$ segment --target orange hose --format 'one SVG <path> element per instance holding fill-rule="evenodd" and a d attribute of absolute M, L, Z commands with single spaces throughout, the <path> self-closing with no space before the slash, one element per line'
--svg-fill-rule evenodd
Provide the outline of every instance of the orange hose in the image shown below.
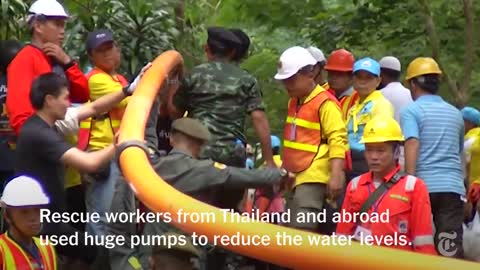
<path fill-rule="evenodd" d="M 212 243 L 215 235 L 234 236 L 238 231 L 242 236 L 267 235 L 272 239 L 271 244 L 264 246 L 241 246 L 225 245 L 224 247 L 240 254 L 294 269 L 340 269 L 417 270 L 449 270 L 453 269 L 470 270 L 478 269 L 478 264 L 470 262 L 397 250 L 383 247 L 362 246 L 355 242 L 348 246 L 334 245 L 309 245 L 308 238 L 320 235 L 287 228 L 276 225 L 258 222 L 240 223 L 223 220 L 224 213 L 216 208 L 196 200 L 178 191 L 167 183 L 154 171 L 149 162 L 146 154 L 140 147 L 129 147 L 120 153 L 120 165 L 123 173 L 138 197 L 144 204 L 154 211 L 165 213 L 170 213 L 176 226 L 187 232 L 206 235 Z M 120 130 L 119 143 L 135 140 L 143 141 L 146 122 L 154 99 L 168 72 L 177 66 L 183 64 L 183 59 L 177 51 L 167 51 L 155 59 L 152 66 L 143 77 L 128 105 L 121 124 Z M 178 222 L 177 213 L 181 208 L 184 213 L 211 213 L 215 218 L 215 222 L 208 223 Z M 304 243 L 298 246 L 292 245 L 281 245 L 275 241 L 277 232 L 293 238 L 297 237 Z"/>

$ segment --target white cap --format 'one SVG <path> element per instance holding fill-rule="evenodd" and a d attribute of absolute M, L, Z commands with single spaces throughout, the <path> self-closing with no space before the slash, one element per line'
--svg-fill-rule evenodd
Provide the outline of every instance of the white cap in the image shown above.
<path fill-rule="evenodd" d="M 273 77 L 277 80 L 282 80 L 287 79 L 295 75 L 298 71 L 304 67 L 311 65 L 315 65 L 317 62 L 309 52 L 308 50 L 304 48 L 299 46 L 295 46 L 288 49 L 283 52 L 278 63 L 277 74 Z"/>
<path fill-rule="evenodd" d="M 323 53 L 320 49 L 316 47 L 311 46 L 307 48 L 307 49 L 310 53 L 315 59 L 318 62 L 325 62 L 326 60 L 326 59 Z"/>
<path fill-rule="evenodd" d="M 397 71 L 401 71 L 401 64 L 399 60 L 396 57 L 392 56 L 386 56 L 381 59 L 379 63 L 380 63 L 380 67 Z"/>
<path fill-rule="evenodd" d="M 13 179 L 7 183 L 3 192 L 2 196 L 0 200 L 3 205 L 9 207 L 39 206 L 45 205 L 49 204 L 49 199 L 38 182 L 32 178 L 25 176 L 20 176 Z"/>
<path fill-rule="evenodd" d="M 29 9 L 29 13 L 31 14 L 38 15 L 44 15 L 48 17 L 63 17 L 68 18 L 69 16 L 66 12 L 64 8 L 60 3 L 55 0 L 38 0 L 33 3 Z"/>

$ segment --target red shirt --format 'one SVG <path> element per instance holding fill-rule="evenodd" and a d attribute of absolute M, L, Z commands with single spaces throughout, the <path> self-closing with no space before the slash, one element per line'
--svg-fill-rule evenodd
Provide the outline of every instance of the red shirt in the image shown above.
<path fill-rule="evenodd" d="M 337 234 L 350 235 L 354 235 L 358 225 L 368 229 L 373 237 L 386 236 L 395 236 L 398 240 L 402 235 L 402 238 L 407 240 L 411 245 L 398 244 L 396 245 L 383 238 L 391 243 L 384 242 L 381 240 L 375 244 L 424 253 L 437 255 L 434 246 L 432 232 L 431 207 L 429 198 L 429 194 L 425 184 L 421 179 L 411 176 L 404 176 L 382 196 L 373 205 L 368 212 L 370 215 L 375 211 L 379 214 L 389 212 L 389 223 L 378 222 L 366 223 L 344 222 L 347 220 L 341 220 L 337 225 Z M 367 199 L 375 189 L 372 172 L 369 172 L 353 179 L 349 184 L 346 191 L 345 198 L 342 208 L 346 213 L 358 213 Z M 399 165 L 385 177 L 383 181 L 389 181 L 400 169 Z"/>
<path fill-rule="evenodd" d="M 30 100 L 30 90 L 34 79 L 43 74 L 53 71 L 53 64 L 50 58 L 43 53 L 40 49 L 31 45 L 27 45 L 20 51 L 8 66 L 7 75 L 7 99 L 6 103 L 9 116 L 10 124 L 18 136 L 20 129 L 23 124 L 34 112 Z M 70 83 L 70 97 L 72 102 L 79 103 L 83 103 L 89 100 L 88 82 L 80 68 L 76 62 L 75 64 L 64 71 L 67 78 Z"/>

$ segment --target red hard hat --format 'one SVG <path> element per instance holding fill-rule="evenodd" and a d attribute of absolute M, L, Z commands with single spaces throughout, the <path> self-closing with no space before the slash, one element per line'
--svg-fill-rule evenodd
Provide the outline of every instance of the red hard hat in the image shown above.
<path fill-rule="evenodd" d="M 335 71 L 350 72 L 353 70 L 353 66 L 355 61 L 355 59 L 352 53 L 344 49 L 340 49 L 332 52 L 329 57 L 325 66 L 324 69 L 328 71 Z"/>

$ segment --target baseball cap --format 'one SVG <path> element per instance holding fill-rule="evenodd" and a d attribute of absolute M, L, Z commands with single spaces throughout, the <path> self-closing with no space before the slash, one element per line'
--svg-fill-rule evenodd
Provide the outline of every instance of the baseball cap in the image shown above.
<path fill-rule="evenodd" d="M 472 107 L 464 107 L 461 111 L 464 119 L 476 125 L 480 125 L 480 112 L 476 109 Z"/>
<path fill-rule="evenodd" d="M 68 18 L 69 16 L 66 12 L 64 8 L 60 3 L 55 0 L 36 0 L 30 7 L 28 11 L 30 15 L 43 15 L 49 17 L 59 17 Z"/>
<path fill-rule="evenodd" d="M 399 60 L 396 57 L 392 56 L 386 56 L 382 58 L 379 63 L 381 68 L 389 69 L 401 72 L 401 64 Z"/>
<path fill-rule="evenodd" d="M 322 62 L 326 62 L 326 59 L 323 53 L 320 49 L 316 47 L 311 46 L 306 49 L 310 52 L 310 53 L 315 59 L 318 62 L 316 63 Z"/>
<path fill-rule="evenodd" d="M 282 80 L 287 79 L 291 77 L 296 74 L 299 70 L 307 66 L 311 65 L 315 65 L 317 62 L 307 49 L 299 46 L 294 46 L 284 51 L 280 57 L 277 69 L 277 74 L 273 77 L 277 80 Z"/>
<path fill-rule="evenodd" d="M 359 71 L 366 71 L 372 74 L 377 77 L 380 76 L 380 64 L 375 60 L 371 58 L 367 57 L 359 60 L 354 63 L 353 72 L 354 73 L 358 72 Z"/>
<path fill-rule="evenodd" d="M 100 29 L 89 33 L 87 39 L 86 44 L 86 48 L 87 52 L 89 52 L 94 49 L 98 47 L 102 44 L 106 42 L 110 42 L 114 41 L 113 34 L 108 30 L 104 29 Z"/>

